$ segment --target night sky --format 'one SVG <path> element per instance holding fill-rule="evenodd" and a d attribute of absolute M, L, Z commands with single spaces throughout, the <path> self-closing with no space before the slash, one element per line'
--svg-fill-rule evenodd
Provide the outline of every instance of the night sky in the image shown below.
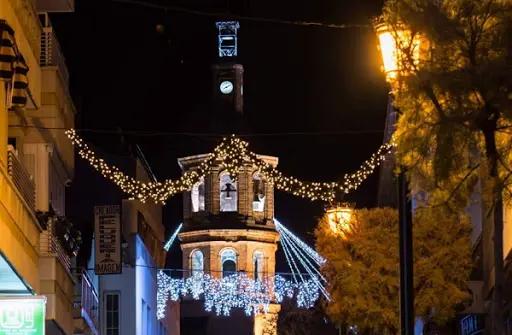
<path fill-rule="evenodd" d="M 201 125 L 212 112 L 211 103 L 212 86 L 211 67 L 217 60 L 216 21 L 230 19 L 226 17 L 203 16 L 148 8 L 105 0 L 76 0 L 75 13 L 55 14 L 51 18 L 70 71 L 72 95 L 80 112 L 77 118 L 77 128 L 112 131 L 109 135 L 89 131 L 81 133 L 84 139 L 102 147 L 120 140 L 113 132 L 122 129 L 129 140 L 139 144 L 158 179 L 177 178 L 180 173 L 176 158 L 211 150 L 217 145 L 219 137 L 207 135 Z M 259 153 L 277 156 L 281 159 L 278 167 L 285 175 L 293 175 L 303 180 L 328 181 L 339 179 L 346 173 L 355 171 L 382 143 L 387 97 L 387 90 L 377 48 L 377 41 L 371 29 L 357 28 L 343 30 L 330 28 L 239 20 L 241 25 L 239 36 L 239 61 L 244 67 L 244 120 L 250 130 L 240 136 L 249 141 L 250 147 Z M 382 0 L 333 1 L 259 0 L 227 1 L 207 0 L 167 1 L 141 0 L 160 4 L 208 11 L 296 21 L 310 21 L 341 24 L 365 24 L 381 10 Z M 276 218 L 309 242 L 314 243 L 311 234 L 325 204 L 298 198 L 276 191 Z M 376 172 L 361 188 L 343 199 L 356 203 L 357 207 L 372 207 L 376 201 L 377 176 Z M 181 196 L 176 196 L 169 201 L 163 213 L 168 236 L 181 221 Z M 164 25 L 164 34 L 157 32 L 156 25 Z M 143 136 L 133 132 L 152 132 Z"/>

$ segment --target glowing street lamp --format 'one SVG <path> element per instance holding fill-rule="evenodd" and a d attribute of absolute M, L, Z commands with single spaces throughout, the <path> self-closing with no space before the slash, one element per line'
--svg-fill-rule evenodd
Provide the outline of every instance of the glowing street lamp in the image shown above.
<path fill-rule="evenodd" d="M 398 177 L 398 196 L 399 230 L 400 268 L 400 333 L 404 335 L 413 335 L 415 318 L 414 311 L 413 266 L 412 223 L 412 207 L 411 203 L 408 199 L 408 184 L 403 167 Z M 424 47 L 421 42 L 420 35 L 403 28 L 399 25 L 392 30 L 384 23 L 381 22 L 374 27 L 379 40 L 383 63 L 383 69 L 386 75 L 386 79 L 390 84 L 394 84 L 399 75 L 405 77 L 412 74 L 412 70 L 418 66 L 420 61 L 421 52 L 420 47 Z M 388 103 L 392 104 L 392 95 Z"/>
<path fill-rule="evenodd" d="M 400 29 L 392 31 L 389 26 L 383 23 L 375 25 L 375 28 L 379 41 L 383 64 L 383 70 L 386 75 L 386 81 L 391 82 L 397 78 L 399 72 L 403 73 L 405 69 L 399 68 L 406 62 L 402 62 L 410 56 L 414 66 L 419 65 L 421 40 L 417 33 L 411 37 L 411 31 L 404 29 Z"/>
<path fill-rule="evenodd" d="M 352 214 L 352 207 L 339 205 L 329 208 L 327 211 L 327 216 L 329 223 L 329 225 L 332 231 L 337 234 L 343 234 L 350 230 L 350 222 Z"/>

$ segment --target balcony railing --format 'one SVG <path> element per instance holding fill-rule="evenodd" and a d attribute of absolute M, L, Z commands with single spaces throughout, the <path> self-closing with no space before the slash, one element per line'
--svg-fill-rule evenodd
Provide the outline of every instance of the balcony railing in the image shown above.
<path fill-rule="evenodd" d="M 64 81 L 65 86 L 67 87 L 69 82 L 69 74 L 61 48 L 51 23 L 47 14 L 41 14 L 40 17 L 41 24 L 43 25 L 43 31 L 41 37 L 41 49 L 40 66 L 56 66 L 58 69 Z"/>
<path fill-rule="evenodd" d="M 35 200 L 36 202 L 35 185 L 34 180 L 20 161 L 17 152 L 12 145 L 8 145 L 8 172 L 12 179 L 15 185 L 25 201 L 32 211 L 35 211 Z"/>
<path fill-rule="evenodd" d="M 68 254 L 62 246 L 57 237 L 55 227 L 54 228 L 55 222 L 50 222 L 46 230 L 41 233 L 40 246 L 40 254 L 43 256 L 54 256 L 58 258 L 69 273 L 70 273 L 71 269 L 71 260 Z"/>
<path fill-rule="evenodd" d="M 75 275 L 78 285 L 75 286 L 74 306 L 75 309 L 74 318 L 83 318 L 93 334 L 98 334 L 98 321 L 99 303 L 98 294 L 92 283 L 91 279 L 85 270 L 79 269 Z"/>

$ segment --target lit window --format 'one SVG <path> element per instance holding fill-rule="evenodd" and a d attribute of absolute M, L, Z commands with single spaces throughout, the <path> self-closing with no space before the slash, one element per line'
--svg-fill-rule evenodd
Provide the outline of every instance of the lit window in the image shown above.
<path fill-rule="evenodd" d="M 120 293 L 106 293 L 104 297 L 105 299 L 105 335 L 120 335 Z"/>
<path fill-rule="evenodd" d="M 204 211 L 205 209 L 205 202 L 204 177 L 201 177 L 200 181 L 196 183 L 193 187 L 191 192 L 192 210 L 194 212 Z"/>
<path fill-rule="evenodd" d="M 204 269 L 204 257 L 203 253 L 199 250 L 196 250 L 191 253 L 191 268 L 194 274 L 202 273 Z"/>
<path fill-rule="evenodd" d="M 262 212 L 264 211 L 265 199 L 265 184 L 262 178 L 261 178 L 259 174 L 256 174 L 253 178 L 253 211 L 258 212 Z"/>
<path fill-rule="evenodd" d="M 262 252 L 261 251 L 257 251 L 253 253 L 254 271 L 254 279 L 260 279 L 260 281 L 263 277 L 264 261 L 264 256 Z"/>
<path fill-rule="evenodd" d="M 231 249 L 225 249 L 221 254 L 222 276 L 225 277 L 234 274 L 236 271 L 236 264 L 237 256 L 235 251 Z"/>
<path fill-rule="evenodd" d="M 220 210 L 223 212 L 233 212 L 237 211 L 237 186 L 235 181 L 233 181 L 231 177 L 227 174 L 222 174 L 220 178 Z"/>

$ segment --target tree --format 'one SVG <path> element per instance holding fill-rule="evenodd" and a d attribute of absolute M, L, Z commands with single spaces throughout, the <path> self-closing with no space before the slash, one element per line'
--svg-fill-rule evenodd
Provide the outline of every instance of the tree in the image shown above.
<path fill-rule="evenodd" d="M 330 323 L 327 316 L 323 310 L 321 305 L 323 304 L 321 301 L 311 308 L 307 309 L 297 307 L 295 301 L 287 300 L 283 302 L 279 315 L 278 324 L 278 335 L 333 335 L 337 334 L 335 327 Z"/>
<path fill-rule="evenodd" d="M 384 8 L 382 20 L 390 29 L 391 34 L 400 42 L 397 60 L 399 72 L 393 85 L 394 103 L 400 113 L 395 135 L 398 162 L 408 169 L 413 189 L 427 191 L 428 197 L 421 199 L 426 206 L 446 206 L 455 211 L 465 211 L 478 180 L 483 184 L 483 210 L 491 227 L 483 230 L 493 232 L 494 247 L 493 254 L 495 276 L 492 310 L 492 334 L 501 334 L 504 275 L 503 270 L 503 201 L 510 200 L 512 193 L 509 187 L 511 182 L 512 144 L 512 65 L 511 60 L 512 2 L 503 0 L 388 0 Z"/>
<path fill-rule="evenodd" d="M 340 234 L 332 231 L 327 218 L 321 219 L 315 231 L 317 251 L 328 260 L 321 270 L 329 283 L 328 291 L 332 299 L 325 310 L 333 322 L 355 325 L 365 333 L 396 334 L 399 328 L 399 273 L 398 214 L 395 209 L 387 208 L 355 210 L 350 220 L 350 229 Z M 439 206 L 438 208 L 426 208 L 416 212 L 413 219 L 413 227 L 415 312 L 418 317 L 431 317 L 437 324 L 442 324 L 455 315 L 454 307 L 468 296 L 465 290 L 467 280 L 471 270 L 470 245 L 469 234 L 471 227 L 467 217 L 451 213 Z"/>

